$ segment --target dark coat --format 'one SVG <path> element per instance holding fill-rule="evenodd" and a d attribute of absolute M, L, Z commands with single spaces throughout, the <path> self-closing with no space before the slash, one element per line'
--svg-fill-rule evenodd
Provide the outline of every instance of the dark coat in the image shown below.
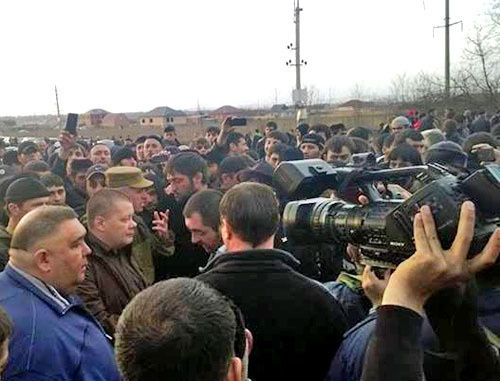
<path fill-rule="evenodd" d="M 130 251 L 130 246 L 117 251 L 110 250 L 96 237 L 89 233 L 87 240 L 88 245 L 92 249 L 92 253 L 89 257 L 89 262 L 84 282 L 78 287 L 77 293 L 82 299 L 87 307 L 99 321 L 109 335 L 113 336 L 118 319 L 123 310 L 133 297 L 148 286 L 145 278 Z"/>
<path fill-rule="evenodd" d="M 249 370 L 249 377 L 258 381 L 269 380 L 323 380 L 346 329 L 345 317 L 340 306 L 333 296 L 320 284 L 302 275 L 295 270 L 299 263 L 292 255 L 280 250 L 252 250 L 223 254 L 210 263 L 206 272 L 197 277 L 231 298 L 242 311 L 248 329 L 254 334 L 254 347 L 250 357 Z"/>
<path fill-rule="evenodd" d="M 182 202 L 177 202 L 171 198 L 167 197 L 161 201 L 158 210 L 163 211 L 169 210 L 169 222 L 171 230 L 175 233 L 174 247 L 175 246 L 174 254 L 169 257 L 158 257 L 158 271 L 157 280 L 166 279 L 176 277 L 193 277 L 199 274 L 199 268 L 204 267 L 207 263 L 209 255 L 202 247 L 191 242 L 191 234 L 185 225 L 183 214 L 183 208 L 187 202 L 188 198 Z"/>

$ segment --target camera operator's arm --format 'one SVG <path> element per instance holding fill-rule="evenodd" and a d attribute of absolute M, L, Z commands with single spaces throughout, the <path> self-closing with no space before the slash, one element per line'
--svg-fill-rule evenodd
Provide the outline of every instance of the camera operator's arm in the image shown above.
<path fill-rule="evenodd" d="M 362 379 L 366 381 L 385 380 L 419 380 L 424 378 L 422 349 L 419 341 L 425 302 L 434 293 L 442 288 L 451 287 L 466 281 L 470 276 L 494 263 L 500 252 L 500 228 L 495 231 L 483 252 L 472 259 L 467 261 L 467 256 L 474 232 L 475 216 L 474 204 L 466 201 L 462 206 L 457 234 L 450 250 L 443 250 L 439 241 L 434 221 L 429 207 L 424 205 L 414 219 L 414 232 L 416 251 L 414 255 L 399 265 L 391 277 L 380 308 L 375 333 L 366 355 Z"/>
<path fill-rule="evenodd" d="M 431 297 L 425 307 L 426 314 L 439 340 L 439 356 L 443 358 L 455 359 L 450 371 L 455 375 L 460 375 L 460 379 L 482 381 L 500 379 L 500 367 L 497 352 L 490 344 L 488 339 L 478 320 L 477 289 L 474 279 L 467 283 L 466 287 L 458 287 L 442 290 Z M 426 374 L 433 375 L 441 373 L 443 366 L 439 362 L 435 364 L 425 361 Z"/>

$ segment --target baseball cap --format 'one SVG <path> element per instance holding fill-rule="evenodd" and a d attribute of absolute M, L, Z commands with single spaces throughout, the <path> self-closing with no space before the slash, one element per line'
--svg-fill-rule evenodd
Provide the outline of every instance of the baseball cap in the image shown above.
<path fill-rule="evenodd" d="M 106 165 L 102 164 L 95 164 L 88 169 L 86 173 L 86 179 L 88 180 L 93 176 L 96 174 L 100 174 L 105 175 L 105 173 L 108 167 Z"/>
<path fill-rule="evenodd" d="M 19 179 L 11 183 L 7 189 L 5 197 L 5 202 L 21 202 L 32 199 L 44 197 L 48 197 L 50 194 L 46 187 L 37 179 L 28 177 Z"/>
<path fill-rule="evenodd" d="M 106 185 L 110 188 L 115 188 L 128 187 L 140 189 L 149 187 L 155 184 L 153 182 L 144 178 L 144 175 L 141 169 L 136 167 L 122 166 L 120 167 L 114 167 L 107 169 L 105 173 L 106 179 Z"/>
<path fill-rule="evenodd" d="M 38 146 L 35 142 L 29 141 L 25 141 L 21 143 L 20 143 L 18 147 L 18 154 L 21 154 L 32 153 L 40 151 L 39 147 Z"/>

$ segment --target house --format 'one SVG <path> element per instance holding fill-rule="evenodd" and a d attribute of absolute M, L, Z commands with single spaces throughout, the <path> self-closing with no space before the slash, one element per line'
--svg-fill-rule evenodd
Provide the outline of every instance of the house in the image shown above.
<path fill-rule="evenodd" d="M 150 111 L 138 118 L 139 124 L 145 127 L 159 127 L 163 128 L 169 124 L 180 125 L 185 125 L 187 122 L 187 116 L 185 112 L 179 110 L 175 110 L 165 106 L 161 106 L 163 107 L 158 107 Z"/>
<path fill-rule="evenodd" d="M 105 110 L 101 109 L 92 109 L 83 114 L 79 115 L 79 124 L 81 125 L 96 127 L 100 126 L 103 120 L 107 114 L 109 114 L 110 113 Z"/>
<path fill-rule="evenodd" d="M 229 105 L 225 105 L 215 110 L 210 113 L 210 117 L 214 119 L 221 120 L 222 120 L 228 116 L 241 117 L 242 117 L 246 116 L 244 111 L 235 107 Z"/>
<path fill-rule="evenodd" d="M 108 113 L 103 119 L 101 123 L 101 126 L 107 128 L 118 128 L 122 129 L 130 126 L 131 122 L 127 117 L 125 114 L 120 113 L 114 114 L 116 113 Z"/>

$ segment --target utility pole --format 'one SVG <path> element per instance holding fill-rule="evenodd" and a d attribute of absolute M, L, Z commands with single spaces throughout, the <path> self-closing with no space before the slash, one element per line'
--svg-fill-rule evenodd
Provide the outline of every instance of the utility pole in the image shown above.
<path fill-rule="evenodd" d="M 303 9 L 300 7 L 299 0 L 296 0 L 296 3 L 294 3 L 294 12 L 295 34 L 295 45 L 291 43 L 286 47 L 290 50 L 295 50 L 295 60 L 294 64 L 291 59 L 286 62 L 286 66 L 295 66 L 296 74 L 296 82 L 295 87 L 292 98 L 297 107 L 303 106 L 306 102 L 306 91 L 301 86 L 301 66 L 306 65 L 308 63 L 300 58 L 300 13 Z"/>
<path fill-rule="evenodd" d="M 445 95 L 448 100 L 450 96 L 450 33 L 449 29 L 450 25 L 449 8 L 449 0 L 445 0 Z"/>
<path fill-rule="evenodd" d="M 300 13 L 302 10 L 299 4 L 299 0 L 297 2 L 295 9 L 295 24 L 296 28 L 295 35 L 296 33 L 295 50 L 296 75 L 296 90 L 299 91 L 301 90 L 301 75 L 300 52 Z"/>
<path fill-rule="evenodd" d="M 445 24 L 440 26 L 436 26 L 432 29 L 434 33 L 434 29 L 445 28 L 445 96 L 448 100 L 450 96 L 450 27 L 458 24 L 462 24 L 463 29 L 463 25 L 462 21 L 458 21 L 450 24 L 450 13 L 449 0 L 445 0 Z"/>
<path fill-rule="evenodd" d="M 59 129 L 61 127 L 60 124 L 61 120 L 60 115 L 60 111 L 58 95 L 57 87 L 55 84 L 55 95 L 56 99 L 57 113 L 57 117 L 58 125 Z"/>

